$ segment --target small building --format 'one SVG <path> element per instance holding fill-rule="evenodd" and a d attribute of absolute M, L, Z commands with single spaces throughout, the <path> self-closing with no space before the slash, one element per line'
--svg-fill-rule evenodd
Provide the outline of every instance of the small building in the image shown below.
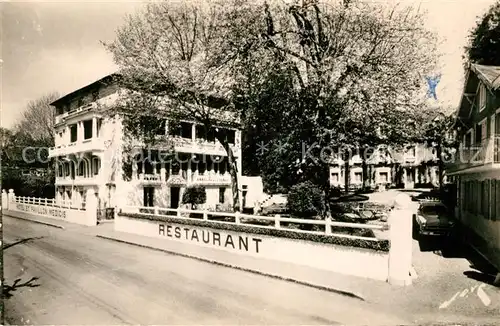
<path fill-rule="evenodd" d="M 437 155 L 435 150 L 422 144 L 411 144 L 398 149 L 383 145 L 352 155 L 349 164 L 349 184 L 351 189 L 358 189 L 362 187 L 364 182 L 367 187 L 374 189 L 399 188 L 411 189 L 416 188 L 428 188 L 437 186 L 439 181 Z M 332 187 L 345 188 L 345 163 L 338 155 L 333 158 L 330 168 L 330 183 Z M 365 156 L 365 162 L 361 159 Z"/>

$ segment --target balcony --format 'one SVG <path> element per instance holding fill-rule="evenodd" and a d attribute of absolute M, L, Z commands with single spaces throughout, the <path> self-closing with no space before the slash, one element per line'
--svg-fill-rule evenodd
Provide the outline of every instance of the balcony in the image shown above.
<path fill-rule="evenodd" d="M 49 157 L 53 157 L 64 156 L 71 154 L 85 152 L 93 152 L 104 151 L 106 148 L 104 144 L 104 140 L 100 138 L 92 138 L 88 139 L 54 147 L 49 149 Z"/>
<path fill-rule="evenodd" d="M 68 112 L 65 112 L 62 114 L 55 116 L 55 125 L 66 122 L 66 120 L 90 111 L 97 107 L 97 103 L 93 102 L 81 106 Z"/>
<path fill-rule="evenodd" d="M 197 174 L 195 173 L 192 178 L 192 183 L 194 184 L 205 185 L 226 185 L 231 184 L 231 177 L 229 173 L 222 174 L 216 173 L 211 173 Z"/>
<path fill-rule="evenodd" d="M 208 155 L 225 156 L 227 155 L 226 151 L 223 147 L 218 141 L 212 142 L 200 139 L 193 140 L 189 138 L 176 137 L 168 136 L 158 136 L 157 143 L 152 147 L 157 148 L 173 148 L 174 152 L 191 153 L 195 153 Z M 235 157 L 239 157 L 240 153 L 240 147 L 233 144 L 229 144 L 232 149 Z M 136 140 L 132 142 L 132 146 L 137 146 L 141 147 L 145 145 L 144 142 Z"/>
<path fill-rule="evenodd" d="M 148 174 L 140 173 L 138 178 L 141 184 L 146 185 L 157 185 L 161 184 L 161 175 L 159 174 Z"/>
<path fill-rule="evenodd" d="M 452 162 L 446 164 L 446 169 L 448 173 L 456 173 L 474 168 L 474 170 L 492 168 L 500 168 L 500 137 L 497 136 L 486 139 L 481 143 L 468 147 L 461 146 L 452 156 Z"/>
<path fill-rule="evenodd" d="M 76 176 L 72 178 L 71 176 L 61 177 L 56 177 L 55 180 L 55 184 L 61 186 L 70 186 L 74 185 L 77 186 L 98 185 L 102 183 L 102 178 L 100 175 L 96 175 L 92 177 L 90 177 Z"/>

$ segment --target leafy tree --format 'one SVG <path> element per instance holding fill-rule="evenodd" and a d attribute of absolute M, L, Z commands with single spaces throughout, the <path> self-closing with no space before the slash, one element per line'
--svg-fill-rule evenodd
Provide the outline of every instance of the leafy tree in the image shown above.
<path fill-rule="evenodd" d="M 186 188 L 183 194 L 182 201 L 182 202 L 186 204 L 197 205 L 202 204 L 206 202 L 206 191 L 204 187 L 198 186 L 194 186 L 196 187 L 190 187 Z"/>
<path fill-rule="evenodd" d="M 450 137 L 450 133 L 453 131 L 453 127 L 455 123 L 455 118 L 453 115 L 444 113 L 447 111 L 430 111 L 425 116 L 426 120 L 422 125 L 422 143 L 431 148 L 435 149 L 437 158 L 438 170 L 439 186 L 443 187 L 444 169 L 444 161 L 450 157 L 452 151 L 458 144 L 455 137 Z"/>
<path fill-rule="evenodd" d="M 292 215 L 299 218 L 312 218 L 323 215 L 325 211 L 325 200 L 323 192 L 318 186 L 309 181 L 306 181 L 291 187 L 288 197 L 287 203 L 287 207 Z"/>
<path fill-rule="evenodd" d="M 464 61 L 466 67 L 470 62 L 486 65 L 491 65 L 500 66 L 500 2 L 498 1 L 489 8 L 489 9 L 477 22 L 476 26 L 470 31 L 468 38 L 468 43 L 465 48 Z"/>
<path fill-rule="evenodd" d="M 261 112 L 264 108 L 282 117 L 272 121 L 281 129 L 263 127 L 264 135 L 260 138 L 274 148 L 273 142 L 285 143 L 278 160 L 274 149 L 269 150 L 269 154 L 261 157 L 260 164 L 272 172 L 273 180 L 285 179 L 293 183 L 303 179 L 313 180 L 326 191 L 328 187 L 328 167 L 330 163 L 325 148 L 338 152 L 346 159 L 358 148 L 369 145 L 403 143 L 414 137 L 416 128 L 413 116 L 418 116 L 422 110 L 424 99 L 421 77 L 435 68 L 436 51 L 434 35 L 424 28 L 421 13 L 411 8 L 391 7 L 353 2 L 338 5 L 313 1 L 295 2 L 291 4 L 263 5 L 265 25 L 261 26 L 259 44 L 245 61 L 245 67 L 251 67 L 251 72 L 241 74 L 246 84 L 240 85 L 249 114 L 264 122 L 258 117 L 268 118 L 269 114 Z M 270 88 L 265 79 L 276 80 L 279 74 L 285 79 L 272 94 L 282 92 L 288 96 L 266 98 Z M 303 145 L 308 149 L 315 145 L 304 158 Z M 278 177 L 279 173 L 287 175 L 282 178 Z"/>

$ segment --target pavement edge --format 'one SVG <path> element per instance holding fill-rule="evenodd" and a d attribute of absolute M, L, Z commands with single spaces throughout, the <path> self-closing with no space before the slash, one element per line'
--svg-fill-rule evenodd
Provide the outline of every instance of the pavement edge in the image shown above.
<path fill-rule="evenodd" d="M 324 286 L 311 283 L 277 275 L 237 266 L 207 259 L 202 258 L 195 256 L 184 254 L 169 250 L 141 244 L 135 242 L 123 240 L 107 236 L 100 235 L 96 235 L 96 237 L 107 240 L 126 244 L 144 248 L 153 250 L 163 252 L 174 255 L 192 259 L 217 265 L 231 268 L 255 274 L 269 277 L 297 284 L 302 285 L 321 290 L 346 296 L 357 299 L 363 301 L 367 300 L 360 294 L 348 291 L 336 289 L 332 287 Z"/>

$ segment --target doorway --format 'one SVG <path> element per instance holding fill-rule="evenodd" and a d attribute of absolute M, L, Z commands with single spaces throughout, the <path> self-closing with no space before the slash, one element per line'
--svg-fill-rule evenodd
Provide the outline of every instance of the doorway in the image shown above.
<path fill-rule="evenodd" d="M 180 187 L 171 187 L 170 190 L 170 208 L 172 208 L 176 209 L 179 207 L 180 191 Z"/>
<path fill-rule="evenodd" d="M 143 205 L 146 207 L 153 207 L 154 205 L 154 187 L 144 187 L 143 200 Z"/>

